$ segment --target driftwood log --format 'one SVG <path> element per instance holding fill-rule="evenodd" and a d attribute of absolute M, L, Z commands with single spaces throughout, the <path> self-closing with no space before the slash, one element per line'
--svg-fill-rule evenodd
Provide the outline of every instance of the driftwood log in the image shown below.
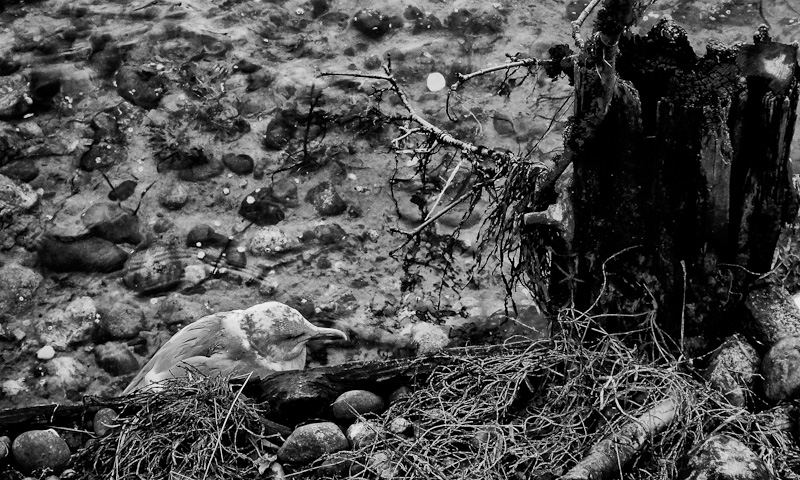
<path fill-rule="evenodd" d="M 357 362 L 333 366 L 317 367 L 299 371 L 278 372 L 262 379 L 251 379 L 243 389 L 243 393 L 254 401 L 268 405 L 269 409 L 263 422 L 269 433 L 278 433 L 285 436 L 292 430 L 284 425 L 292 426 L 312 418 L 330 417 L 330 404 L 343 392 L 353 389 L 366 389 L 385 396 L 400 386 L 421 380 L 439 366 L 456 364 L 465 358 L 488 357 L 503 352 L 507 353 L 520 352 L 530 348 L 550 349 L 551 344 L 547 341 L 534 344 L 526 341 L 501 345 L 455 348 L 426 356 L 374 362 Z M 0 435 L 14 436 L 26 430 L 55 427 L 83 430 L 89 430 L 94 415 L 100 408 L 109 407 L 124 415 L 136 413 L 125 410 L 125 397 L 102 399 L 88 396 L 84 405 L 47 405 L 0 410 Z M 232 383 L 238 387 L 242 381 L 234 379 Z"/>

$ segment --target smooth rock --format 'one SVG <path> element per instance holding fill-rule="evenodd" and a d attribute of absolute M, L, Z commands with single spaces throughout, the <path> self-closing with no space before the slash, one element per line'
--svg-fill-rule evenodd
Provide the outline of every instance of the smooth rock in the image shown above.
<path fill-rule="evenodd" d="M 762 359 L 762 372 L 764 393 L 767 399 L 775 403 L 785 400 L 800 398 L 800 336 L 785 338 L 774 345 Z"/>
<path fill-rule="evenodd" d="M 381 425 L 374 421 L 368 420 L 363 420 L 359 419 L 348 427 L 345 435 L 350 443 L 352 449 L 357 450 L 373 445 L 385 437 L 385 433 Z"/>
<path fill-rule="evenodd" d="M 324 455 L 344 450 L 350 446 L 344 434 L 337 425 L 331 422 L 323 422 L 303 425 L 294 430 L 277 452 L 277 459 L 282 462 L 300 465 L 308 464 Z"/>
<path fill-rule="evenodd" d="M 101 304 L 99 311 L 99 326 L 101 337 L 113 340 L 126 340 L 136 337 L 145 327 L 145 316 L 143 311 L 136 305 L 132 303 L 106 298 Z"/>
<path fill-rule="evenodd" d="M 299 240 L 288 235 L 282 230 L 275 227 L 262 227 L 257 230 L 249 242 L 249 251 L 255 255 L 264 256 L 271 256 L 283 254 L 295 249 L 299 246 Z"/>
<path fill-rule="evenodd" d="M 55 357 L 55 350 L 51 345 L 46 345 L 39 349 L 36 353 L 37 359 L 45 361 L 49 360 Z"/>
<path fill-rule="evenodd" d="M 110 241 L 95 237 L 80 239 L 73 242 L 64 242 L 46 234 L 38 238 L 34 247 L 38 253 L 42 266 L 56 272 L 99 272 L 106 273 L 121 270 L 128 258 L 128 254 Z"/>
<path fill-rule="evenodd" d="M 214 178 L 224 173 L 224 165 L 218 160 L 211 159 L 206 163 L 198 165 L 194 165 L 188 168 L 182 169 L 179 172 L 178 177 L 182 180 L 189 182 L 200 182 Z"/>
<path fill-rule="evenodd" d="M 247 175 L 253 172 L 255 162 L 251 156 L 244 154 L 233 154 L 229 153 L 222 157 L 222 162 L 228 169 L 237 174 L 242 175 Z"/>
<path fill-rule="evenodd" d="M 423 355 L 439 351 L 446 347 L 450 341 L 449 336 L 449 327 L 441 325 L 435 325 L 428 322 L 419 322 L 414 324 L 410 328 L 410 333 L 412 341 L 417 349 L 417 354 Z"/>
<path fill-rule="evenodd" d="M 742 407 L 747 406 L 750 393 L 753 389 L 755 379 L 758 374 L 760 363 L 760 358 L 754 347 L 749 344 L 743 336 L 736 334 L 727 339 L 714 353 L 703 375 L 713 388 L 722 393 L 732 405 Z"/>
<path fill-rule="evenodd" d="M 0 175 L 0 220 L 9 221 L 15 216 L 28 211 L 38 204 L 39 197 L 36 191 L 29 185 L 12 179 L 4 175 Z"/>
<path fill-rule="evenodd" d="M 19 159 L 3 166 L 0 170 L 0 174 L 9 178 L 20 182 L 29 183 L 39 176 L 39 169 L 32 159 Z"/>
<path fill-rule="evenodd" d="M 501 112 L 495 112 L 492 119 L 494 130 L 501 136 L 514 136 L 516 132 L 513 121 L 509 116 Z"/>
<path fill-rule="evenodd" d="M 364 415 L 368 413 L 377 413 L 383 409 L 384 403 L 381 397 L 371 392 L 364 390 L 352 390 L 343 393 L 332 403 L 332 411 L 335 418 L 344 421 L 353 421 L 360 415 Z"/>
<path fill-rule="evenodd" d="M 102 408 L 96 412 L 93 418 L 93 429 L 98 438 L 102 438 L 109 434 L 117 425 L 116 423 L 118 415 L 112 408 Z"/>
<path fill-rule="evenodd" d="M 125 210 L 115 203 L 103 202 L 90 206 L 81 216 L 81 221 L 95 236 L 109 241 L 116 244 L 123 243 L 128 243 L 136 245 L 145 240 L 140 228 L 139 219 L 133 212 Z"/>
<path fill-rule="evenodd" d="M 284 219 L 285 215 L 282 209 L 277 205 L 268 189 L 257 189 L 249 194 L 243 199 L 239 209 L 239 214 L 246 219 L 260 226 L 275 225 Z"/>
<path fill-rule="evenodd" d="M 413 423 L 405 418 L 403 417 L 398 417 L 393 419 L 390 423 L 388 428 L 389 432 L 399 435 L 403 435 L 407 434 L 411 431 L 413 431 Z"/>
<path fill-rule="evenodd" d="M 125 343 L 117 342 L 109 342 L 95 346 L 94 351 L 95 359 L 98 365 L 104 370 L 114 376 L 129 374 L 138 371 L 140 367 L 138 361 Z"/>
<path fill-rule="evenodd" d="M 185 325 L 212 313 L 205 305 L 192 299 L 193 297 L 177 294 L 172 294 L 161 299 L 158 310 L 155 317 L 168 325 L 178 324 Z"/>
<path fill-rule="evenodd" d="M 135 191 L 138 184 L 135 180 L 125 180 L 114 187 L 108 194 L 108 198 L 113 201 L 123 201 L 131 197 Z"/>
<path fill-rule="evenodd" d="M 268 189 L 269 192 L 272 199 L 282 206 L 293 208 L 299 206 L 298 191 L 297 184 L 289 179 L 283 179 L 275 181 Z"/>
<path fill-rule="evenodd" d="M 181 182 L 174 182 L 176 183 L 171 183 L 164 188 L 158 198 L 160 204 L 169 210 L 178 210 L 187 204 L 189 198 L 188 191 Z"/>
<path fill-rule="evenodd" d="M 263 146 L 269 150 L 281 150 L 285 148 L 294 136 L 298 128 L 298 114 L 295 110 L 289 109 L 285 109 L 280 111 L 268 124 L 262 139 Z"/>
<path fill-rule="evenodd" d="M 678 480 L 771 480 L 772 478 L 760 457 L 741 442 L 725 434 L 719 434 L 708 438 L 701 444 L 689 451 L 686 456 L 684 467 L 679 470 Z"/>
<path fill-rule="evenodd" d="M 357 12 L 353 18 L 352 24 L 355 29 L 366 36 L 377 39 L 381 37 L 391 29 L 389 18 L 377 11 L 372 9 L 362 9 Z"/>
<path fill-rule="evenodd" d="M 40 341 L 51 346 L 58 351 L 65 351 L 68 347 L 85 344 L 91 341 L 95 327 L 94 318 L 77 317 L 63 309 L 55 308 L 46 313 L 42 318 L 39 318 L 35 325 L 35 330 Z"/>
<path fill-rule="evenodd" d="M 223 248 L 227 247 L 229 242 L 233 242 L 226 236 L 215 232 L 213 228 L 206 224 L 197 224 L 188 232 L 185 244 L 188 247 L 194 247 L 199 248 L 210 247 Z"/>
<path fill-rule="evenodd" d="M 157 246 L 135 252 L 128 261 L 123 272 L 123 283 L 132 290 L 142 295 L 151 295 L 168 291 L 178 286 L 183 279 L 186 266 L 182 256 L 178 250 L 171 248 Z"/>
<path fill-rule="evenodd" d="M 30 308 L 33 304 L 34 294 L 41 284 L 43 280 L 42 275 L 35 271 L 24 266 L 13 263 L 10 263 L 0 266 L 0 312 L 10 315 L 16 315 Z"/>
<path fill-rule="evenodd" d="M 323 216 L 333 216 L 341 214 L 347 210 L 347 204 L 338 193 L 333 185 L 330 182 L 324 181 L 309 190 L 305 197 L 306 202 L 311 203 L 319 214 Z"/>
<path fill-rule="evenodd" d="M 37 469 L 48 468 L 59 471 L 66 467 L 70 459 L 70 451 L 67 444 L 56 431 L 52 430 L 34 430 L 25 432 L 16 437 L 12 445 L 12 456 L 19 469 L 25 473 L 31 473 Z"/>
<path fill-rule="evenodd" d="M 312 230 L 306 231 L 302 234 L 300 239 L 304 242 L 307 242 L 315 240 L 324 245 L 332 245 L 337 244 L 343 240 L 347 235 L 346 231 L 337 223 L 329 223 L 331 224 L 316 225 Z"/>

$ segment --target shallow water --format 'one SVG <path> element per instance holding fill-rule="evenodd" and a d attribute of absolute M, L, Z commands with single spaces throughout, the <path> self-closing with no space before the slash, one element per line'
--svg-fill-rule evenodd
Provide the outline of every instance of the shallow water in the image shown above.
<path fill-rule="evenodd" d="M 499 95 L 502 75 L 471 81 L 451 105 L 460 121 L 448 120 L 445 92 L 426 89 L 427 74 L 438 71 L 451 83 L 455 74 L 506 62 L 505 54 L 544 57 L 550 45 L 571 42 L 568 22 L 578 14 L 584 2 L 393 2 L 331 1 L 326 12 L 313 11 L 327 2 L 275 1 L 104 2 L 51 0 L 39 2 L 11 2 L 0 16 L 0 57 L 19 63 L 19 71 L 0 78 L 0 94 L 6 103 L 19 97 L 34 70 L 61 81 L 61 88 L 48 107 L 4 124 L 6 134 L 21 146 L 27 167 L 34 166 L 39 174 L 28 183 L 41 196 L 37 209 L 15 221 L 19 230 L 0 252 L 0 265 L 19 264 L 43 276 L 33 295 L 12 298 L 3 325 L 0 406 L 79 399 L 82 394 L 117 395 L 132 374 L 115 375 L 99 367 L 93 345 L 111 341 L 131 350 L 141 364 L 173 330 L 193 318 L 162 306 L 178 297 L 185 312 L 217 312 L 242 308 L 271 299 L 292 303 L 314 322 L 348 331 L 351 342 L 311 346 L 313 364 L 406 355 L 418 345 L 411 328 L 423 319 L 454 328 L 503 310 L 505 293 L 498 275 L 492 269 L 479 273 L 466 288 L 441 287 L 440 271 L 423 272 L 414 291 L 403 291 L 401 259 L 391 256 L 403 238 L 391 229 L 411 230 L 421 220 L 414 194 L 421 186 L 412 157 L 390 153 L 391 140 L 404 132 L 369 130 L 368 95 L 385 84 L 372 79 L 318 76 L 321 72 L 380 73 L 378 66 L 390 56 L 394 71 L 420 114 L 469 141 L 548 159 L 561 150 L 561 133 L 569 111 L 570 86 L 541 77 L 505 83 L 505 96 Z M 181 265 L 165 288 L 132 288 L 124 280 L 133 270 L 149 268 L 148 275 L 164 274 L 152 263 L 129 264 L 127 270 L 109 274 L 42 271 L 35 249 L 26 250 L 22 239 L 40 231 L 81 236 L 87 227 L 81 218 L 90 205 L 109 201 L 109 193 L 126 211 L 134 211 L 147 241 L 119 245 L 128 254 L 147 249 L 164 265 Z M 789 0 L 770 2 L 663 1 L 650 6 L 640 26 L 643 30 L 668 14 L 686 27 L 698 53 L 710 38 L 726 42 L 749 41 L 759 24 L 768 22 L 775 41 L 790 43 L 800 36 L 800 14 Z M 298 191 L 289 203 L 273 199 L 286 217 L 273 226 L 253 226 L 238 213 L 243 202 L 261 188 L 275 187 L 279 181 L 283 192 Z M 319 114 L 352 120 L 342 128 L 307 121 L 281 149 L 264 148 L 262 138 L 271 121 L 288 110 L 297 118 L 308 118 L 314 101 Z M 133 304 L 144 318 L 138 335 L 110 339 L 94 326 L 115 302 Z M 162 98 L 138 98 L 146 108 L 130 105 L 136 91 L 120 92 L 114 72 L 120 59 L 140 69 L 140 77 L 165 79 L 154 88 Z M 359 33 L 350 25 L 354 13 L 367 6 L 403 20 L 404 25 L 375 40 Z M 187 232 L 202 223 L 244 248 L 245 263 L 220 256 L 224 248 L 186 244 Z M 331 182 L 348 207 L 343 212 L 325 217 L 305 198 L 309 191 L 323 181 Z M 410 4 L 448 24 L 465 10 L 473 12 L 462 33 L 423 26 L 414 32 L 414 19 L 403 18 Z M 481 222 L 463 231 L 464 244 L 453 258 L 453 277 L 466 283 L 472 244 Z M 256 164 L 253 173 L 238 174 L 218 162 L 227 154 L 248 154 Z M 57 346 L 55 360 L 37 360 L 38 349 L 75 330 L 87 335 Z M 449 176 L 461 180 L 452 157 L 443 161 L 438 186 L 446 185 Z M 345 235 L 321 240 L 314 227 L 339 224 Z M 447 233 L 463 211 L 456 211 L 438 223 L 439 231 Z M 180 187 L 188 193 L 178 208 L 166 201 Z M 79 311 L 67 307 L 88 296 L 93 304 Z M 449 202 L 461 192 L 453 186 L 439 202 Z M 126 199 L 116 189 L 123 184 L 135 186 Z M 265 231 L 274 234 L 272 247 L 263 247 Z M 518 291 L 517 302 L 532 303 L 530 295 Z M 277 132 L 274 142 L 282 143 L 287 132 Z"/>

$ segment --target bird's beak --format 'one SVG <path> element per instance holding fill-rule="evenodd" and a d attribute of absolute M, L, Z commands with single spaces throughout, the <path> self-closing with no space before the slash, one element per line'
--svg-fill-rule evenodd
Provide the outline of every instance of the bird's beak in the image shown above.
<path fill-rule="evenodd" d="M 335 339 L 337 338 L 345 340 L 349 340 L 346 334 L 340 330 L 331 328 L 315 327 L 314 331 L 311 335 L 310 340 L 316 339 L 327 338 Z"/>

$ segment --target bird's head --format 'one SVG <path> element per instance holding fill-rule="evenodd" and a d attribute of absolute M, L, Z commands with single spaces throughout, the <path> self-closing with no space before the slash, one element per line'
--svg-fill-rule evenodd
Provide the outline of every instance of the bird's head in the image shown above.
<path fill-rule="evenodd" d="M 301 362 L 305 363 L 306 344 L 309 340 L 323 338 L 337 338 L 347 340 L 347 335 L 338 329 L 318 327 L 310 323 L 296 310 L 284 304 L 277 302 L 266 302 L 250 307 L 242 312 L 241 325 L 254 349 L 270 361 L 284 362 L 296 359 Z"/>

